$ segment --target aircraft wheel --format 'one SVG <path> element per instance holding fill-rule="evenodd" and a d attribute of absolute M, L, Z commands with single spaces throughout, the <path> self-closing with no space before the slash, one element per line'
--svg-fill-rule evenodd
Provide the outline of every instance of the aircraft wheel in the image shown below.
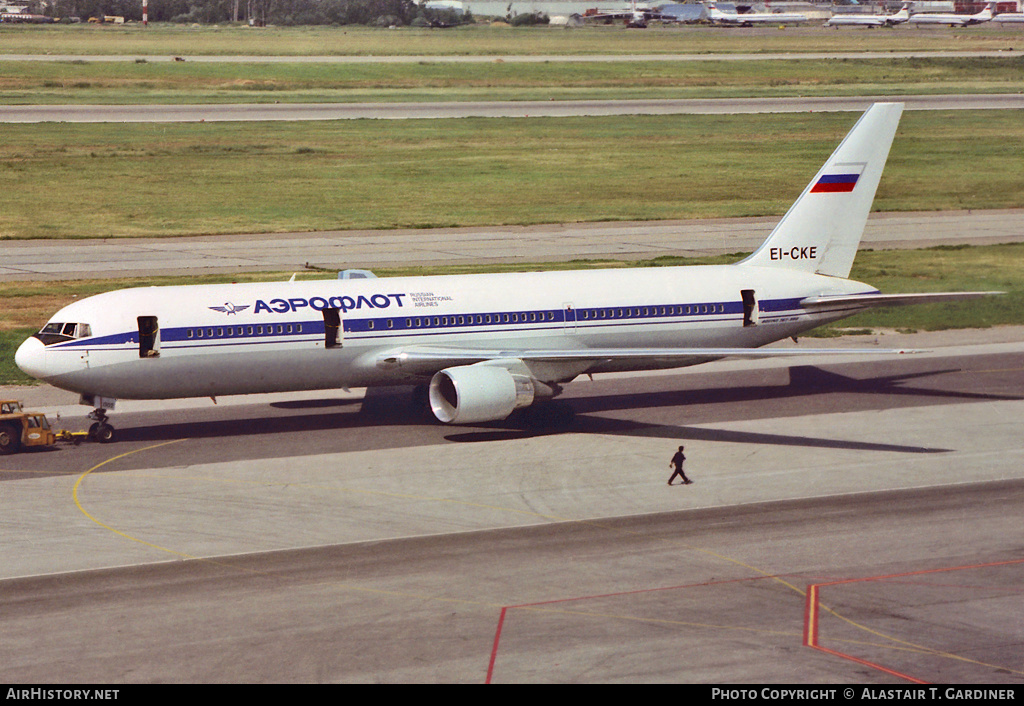
<path fill-rule="evenodd" d="M 0 426 L 0 454 L 5 455 L 17 453 L 20 448 L 20 435 L 15 427 L 8 425 Z"/>
<path fill-rule="evenodd" d="M 115 428 L 108 424 L 104 423 L 98 425 L 94 435 L 95 440 L 101 443 L 109 443 L 113 441 L 115 436 Z"/>

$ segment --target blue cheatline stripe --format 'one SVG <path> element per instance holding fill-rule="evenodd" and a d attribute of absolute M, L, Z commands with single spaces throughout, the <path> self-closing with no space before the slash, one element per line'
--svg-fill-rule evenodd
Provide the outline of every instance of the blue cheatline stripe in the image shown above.
<path fill-rule="evenodd" d="M 567 323 L 583 329 L 602 327 L 623 326 L 638 322 L 676 321 L 709 322 L 743 314 L 743 302 L 730 301 L 638 306 L 592 307 L 569 309 L 522 310 L 465 314 L 428 314 L 421 312 L 373 318 L 347 318 L 342 320 L 345 334 L 371 334 L 359 338 L 382 337 L 395 333 L 431 335 L 441 331 L 466 332 L 483 329 L 495 333 L 523 330 L 561 330 Z M 228 324 L 165 328 L 160 329 L 161 344 L 195 344 L 264 343 L 283 340 L 317 341 L 326 333 L 323 319 L 296 322 Z M 137 330 L 123 333 L 74 340 L 50 345 L 51 349 L 70 349 L 116 347 L 139 343 Z M 784 312 L 804 312 L 798 307 L 802 297 L 759 301 L 762 315 Z"/>

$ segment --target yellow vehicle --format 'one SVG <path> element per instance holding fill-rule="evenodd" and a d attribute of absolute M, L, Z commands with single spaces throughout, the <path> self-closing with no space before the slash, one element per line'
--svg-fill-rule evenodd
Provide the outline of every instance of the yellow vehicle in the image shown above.
<path fill-rule="evenodd" d="M 56 441 L 56 436 L 52 430 L 45 415 L 41 413 L 27 412 L 23 411 L 20 402 L 13 400 L 0 400 L 0 455 L 17 453 L 22 447 L 43 446 L 52 446 Z"/>
<path fill-rule="evenodd" d="M 62 442 L 71 443 L 77 446 L 84 441 L 91 439 L 90 432 L 73 432 L 62 429 L 55 432 L 56 440 Z"/>

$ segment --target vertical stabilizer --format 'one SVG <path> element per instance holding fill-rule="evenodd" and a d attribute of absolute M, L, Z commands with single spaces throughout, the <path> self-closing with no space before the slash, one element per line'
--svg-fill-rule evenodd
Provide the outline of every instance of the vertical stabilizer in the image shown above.
<path fill-rule="evenodd" d="M 902 103 L 878 103 L 867 110 L 758 250 L 740 264 L 756 266 L 776 267 L 845 278 L 849 275 L 903 108 Z"/>

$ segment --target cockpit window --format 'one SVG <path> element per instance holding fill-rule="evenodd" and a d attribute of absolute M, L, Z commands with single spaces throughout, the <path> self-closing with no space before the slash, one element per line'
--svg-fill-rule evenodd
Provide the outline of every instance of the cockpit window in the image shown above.
<path fill-rule="evenodd" d="M 49 345 L 78 338 L 83 338 L 91 336 L 91 325 L 83 323 L 66 323 L 50 322 L 43 327 L 35 336 L 41 340 L 45 345 Z"/>

